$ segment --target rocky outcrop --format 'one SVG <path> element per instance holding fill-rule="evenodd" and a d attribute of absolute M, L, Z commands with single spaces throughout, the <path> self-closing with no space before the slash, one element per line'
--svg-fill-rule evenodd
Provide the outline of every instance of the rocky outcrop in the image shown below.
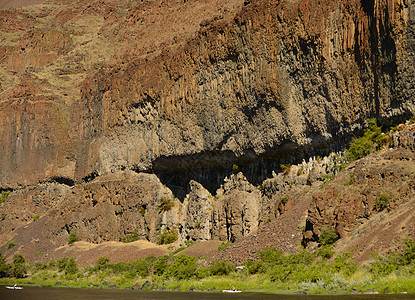
<path fill-rule="evenodd" d="M 235 175 L 231 176 L 230 179 L 226 180 L 223 186 L 223 193 L 218 193 L 218 200 L 214 208 L 212 215 L 212 239 L 227 240 L 234 241 L 257 231 L 258 225 L 260 206 L 260 193 L 258 189 L 250 184 L 242 173 L 240 172 Z"/>
<path fill-rule="evenodd" d="M 333 181 L 327 184 L 326 188 L 317 192 L 313 195 L 314 204 L 309 211 L 304 230 L 303 245 L 315 246 L 322 231 L 329 228 L 334 229 L 341 238 L 345 238 L 355 233 L 356 228 L 381 211 L 393 211 L 408 202 L 412 201 L 414 196 L 415 174 L 414 153 L 413 146 L 415 125 L 408 121 L 406 125 L 402 124 L 398 126 L 400 130 L 391 136 L 396 148 L 362 159 L 349 165 L 344 172 L 339 173 Z M 404 238 L 406 234 L 402 234 L 400 238 Z"/>
<path fill-rule="evenodd" d="M 215 201 L 214 197 L 199 183 L 195 181 L 190 181 L 189 186 L 190 191 L 183 203 L 181 210 L 182 221 L 180 227 L 180 238 L 181 242 L 190 241 L 207 240 L 211 240 L 211 233 L 212 223 L 211 216 Z"/>

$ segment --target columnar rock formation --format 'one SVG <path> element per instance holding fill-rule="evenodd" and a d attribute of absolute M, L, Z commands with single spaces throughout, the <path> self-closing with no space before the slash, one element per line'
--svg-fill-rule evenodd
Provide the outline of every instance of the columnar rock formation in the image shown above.
<path fill-rule="evenodd" d="M 0 12 L 2 36 L 5 42 L 0 47 L 0 94 L 0 190 L 13 191 L 1 208 L 0 235 L 11 236 L 11 230 L 25 224 L 37 213 L 47 218 L 44 236 L 62 245 L 71 231 L 76 230 L 83 239 L 95 243 L 119 239 L 135 230 L 140 237 L 155 241 L 163 228 L 177 230 L 181 241 L 210 239 L 235 240 L 256 231 L 259 225 L 285 210 L 281 193 L 296 184 L 303 186 L 317 182 L 333 168 L 333 157 L 317 163 L 309 158 L 319 155 L 323 156 L 346 146 L 352 135 L 361 131 L 367 118 L 375 117 L 386 125 L 415 113 L 415 6 L 412 0 L 369 1 L 287 0 L 240 1 L 234 0 L 149 1 L 138 4 L 106 0 L 89 2 L 81 9 L 68 1 Z M 285 163 L 298 163 L 288 174 L 273 175 Z M 174 201 L 174 208 L 165 211 L 159 207 L 162 198 Z M 310 242 L 319 233 L 307 227 Z M 13 209 L 17 202 L 23 210 Z"/>

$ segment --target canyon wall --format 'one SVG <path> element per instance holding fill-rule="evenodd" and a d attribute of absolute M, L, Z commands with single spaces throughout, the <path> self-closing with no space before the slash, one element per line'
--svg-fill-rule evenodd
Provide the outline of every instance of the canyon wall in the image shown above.
<path fill-rule="evenodd" d="M 365 1 L 351 0 L 336 1 L 304 0 L 226 1 L 225 9 L 205 16 L 203 12 L 215 1 L 152 1 L 122 10 L 110 1 L 91 2 L 83 10 L 72 8 L 52 15 L 57 24 L 43 31 L 30 25 L 49 10 L 43 9 L 34 17 L 27 11 L 12 10 L 1 12 L 3 35 L 19 34 L 18 38 L 1 47 L 0 151 L 0 190 L 12 192 L 1 208 L 0 235 L 11 236 L 14 229 L 31 221 L 37 213 L 46 219 L 43 235 L 57 244 L 64 244 L 70 232 L 76 230 L 84 240 L 96 243 L 119 239 L 135 231 L 141 238 L 156 241 L 162 229 L 176 229 L 180 240 L 237 240 L 256 231 L 259 225 L 283 212 L 285 208 L 284 193 L 293 185 L 305 187 L 324 181 L 324 175 L 333 171 L 334 156 L 321 163 L 311 158 L 343 149 L 354 135 L 362 131 L 368 118 L 376 117 L 384 126 L 408 117 L 415 112 L 415 9 L 412 0 Z M 309 243 L 316 239 L 321 221 L 313 212 L 306 229 Z M 157 19 L 173 12 L 177 18 L 165 25 Z M 282 176 L 280 164 L 300 164 Z M 175 21 L 189 25 L 181 37 L 177 30 Z M 169 210 L 163 210 L 162 199 L 169 199 L 175 205 Z M 154 31 L 150 39 L 145 35 L 157 25 L 164 26 L 165 31 Z M 182 21 L 177 13 L 181 9 L 188 9 Z"/>
<path fill-rule="evenodd" d="M 156 173 L 165 171 L 188 172 L 199 169 L 231 167 L 233 163 L 250 163 L 269 158 L 283 162 L 297 160 L 307 153 L 339 148 L 345 146 L 351 134 L 362 128 L 365 119 L 372 117 L 391 119 L 408 115 L 414 110 L 413 93 L 412 21 L 412 8 L 401 1 L 342 1 L 338 3 L 317 1 L 252 1 L 230 21 L 211 23 L 202 28 L 184 48 L 176 51 L 165 50 L 153 60 L 140 59 L 125 67 L 102 74 L 86 83 L 82 96 L 87 108 L 82 118 L 83 152 L 77 159 L 76 177 L 82 178 L 94 172 L 105 173 L 124 168 L 140 171 L 151 170 Z"/>
<path fill-rule="evenodd" d="M 1 137 L 2 149 L 0 182 L 3 189 L 16 187 L 62 177 L 78 182 L 93 176 L 123 169 L 154 172 L 162 176 L 166 172 L 212 169 L 229 169 L 234 163 L 258 165 L 267 160 L 282 162 L 298 161 L 310 154 L 324 154 L 347 145 L 351 135 L 360 130 L 368 117 L 376 117 L 385 122 L 409 116 L 414 110 L 414 9 L 411 1 L 367 1 L 348 0 L 335 3 L 327 1 L 253 1 L 236 11 L 233 18 L 218 17 L 200 22 L 200 28 L 193 37 L 175 47 L 174 41 L 159 46 L 159 55 L 145 54 L 129 63 L 102 68 L 84 81 L 77 81 L 82 87 L 59 85 L 40 72 L 30 75 L 30 71 L 58 59 L 56 55 L 64 54 L 77 47 L 73 32 L 49 34 L 34 31 L 19 47 L 20 55 L 9 53 L 15 49 L 5 47 L 3 56 L 24 80 L 3 92 Z M 5 32 L 30 27 L 31 17 L 21 14 L 11 25 L 9 21 L 3 24 Z M 73 65 L 61 68 L 56 81 L 68 72 L 79 73 Z M 113 16 L 113 10 L 102 5 L 94 10 L 106 13 L 106 20 Z M 26 59 L 25 69 L 21 67 L 21 59 Z M 9 84 L 17 78 L 7 77 Z M 4 12 L 4 20 L 12 17 Z M 40 53 L 38 60 L 33 53 Z"/>

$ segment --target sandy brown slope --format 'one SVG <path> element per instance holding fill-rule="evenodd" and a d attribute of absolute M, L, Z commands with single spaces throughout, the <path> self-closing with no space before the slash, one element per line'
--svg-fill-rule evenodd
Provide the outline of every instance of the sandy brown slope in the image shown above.
<path fill-rule="evenodd" d="M 337 245 L 336 250 L 343 251 L 353 251 L 356 257 L 361 263 L 371 259 L 371 254 L 375 252 L 384 255 L 391 252 L 399 252 L 402 248 L 402 241 L 406 238 L 415 239 L 415 200 L 414 198 L 400 206 L 395 210 L 389 212 L 385 211 L 380 213 L 358 227 L 350 236 L 340 240 Z"/>
<path fill-rule="evenodd" d="M 105 256 L 109 258 L 111 263 L 122 262 L 126 262 L 155 255 L 156 257 L 168 254 L 168 245 L 161 246 L 142 240 L 130 243 L 125 243 L 114 241 L 106 242 L 99 244 L 94 244 L 80 241 L 73 244 L 58 247 L 45 237 L 43 233 L 47 217 L 43 217 L 15 230 L 12 238 L 0 247 L 0 251 L 11 261 L 15 250 L 22 254 L 29 263 L 49 261 L 53 259 L 56 260 L 63 257 L 74 257 L 79 265 L 93 265 L 100 257 Z M 12 242 L 17 245 L 10 249 L 7 246 L 8 242 Z"/>
<path fill-rule="evenodd" d="M 22 7 L 32 5 L 39 4 L 45 1 L 43 0 L 0 0 L 0 10 Z"/>

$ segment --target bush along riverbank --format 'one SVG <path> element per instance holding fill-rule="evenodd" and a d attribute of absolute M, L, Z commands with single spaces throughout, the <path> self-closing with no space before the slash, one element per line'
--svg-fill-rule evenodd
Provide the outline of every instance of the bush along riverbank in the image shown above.
<path fill-rule="evenodd" d="M 0 255 L 0 284 L 11 284 L 51 286 L 106 288 L 127 288 L 141 290 L 202 291 L 219 291 L 233 287 L 243 291 L 289 294 L 295 293 L 320 294 L 381 293 L 415 293 L 415 242 L 409 239 L 404 241 L 402 253 L 394 253 L 383 256 L 373 253 L 373 261 L 359 267 L 352 257 L 352 253 L 335 253 L 330 246 L 324 246 L 314 252 L 302 249 L 297 254 L 285 254 L 275 249 L 265 249 L 258 254 L 258 260 L 247 261 L 243 266 L 235 266 L 226 261 L 214 261 L 209 264 L 202 256 L 198 259 L 178 253 L 156 258 L 154 256 L 126 263 L 110 263 L 108 258 L 102 257 L 92 266 L 80 268 L 73 258 L 64 258 L 46 263 L 27 264 L 21 255 L 16 255 L 13 264 L 7 264 L 3 255 Z"/>

